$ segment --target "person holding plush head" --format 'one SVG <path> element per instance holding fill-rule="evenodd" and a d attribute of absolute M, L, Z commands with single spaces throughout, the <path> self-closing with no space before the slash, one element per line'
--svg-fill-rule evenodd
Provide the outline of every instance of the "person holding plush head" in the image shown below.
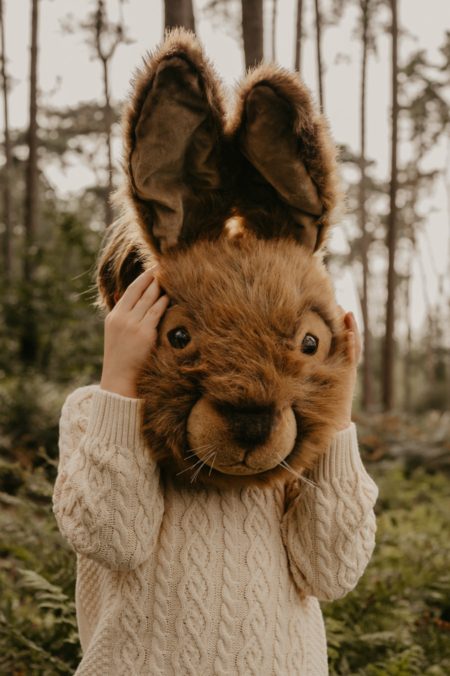
<path fill-rule="evenodd" d="M 361 463 L 351 409 L 361 342 L 353 316 L 337 306 L 330 279 L 323 264 L 323 245 L 340 200 L 334 149 L 324 119 L 314 110 L 307 90 L 296 75 L 269 64 L 250 71 L 239 88 L 233 112 L 227 114 L 218 79 L 193 35 L 178 29 L 170 33 L 137 75 L 124 122 L 125 182 L 116 202 L 124 208 L 121 218 L 110 228 L 98 265 L 99 301 L 106 310 L 103 370 L 100 385 L 79 388 L 65 400 L 60 423 L 60 460 L 54 495 L 54 510 L 60 529 L 77 554 L 77 615 L 83 657 L 76 673 L 82 676 L 156 675 L 229 676 L 320 676 L 328 673 L 325 630 L 319 602 L 337 600 L 356 587 L 374 549 L 377 488 Z"/>

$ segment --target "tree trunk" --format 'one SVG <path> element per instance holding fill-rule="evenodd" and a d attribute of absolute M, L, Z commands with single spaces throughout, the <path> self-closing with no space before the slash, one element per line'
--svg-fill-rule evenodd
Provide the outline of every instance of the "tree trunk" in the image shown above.
<path fill-rule="evenodd" d="M 263 47 L 263 0 L 242 0 L 242 17 L 243 37 L 245 60 L 245 67 L 249 68 L 262 61 L 264 56 Z"/>
<path fill-rule="evenodd" d="M 447 279 L 449 285 L 450 275 L 450 137 L 447 137 L 447 157 L 445 181 L 446 188 L 447 202 L 448 245 L 447 260 Z M 450 341 L 450 286 L 448 287 L 447 308 L 447 323 L 446 330 L 447 340 Z M 450 379 L 450 347 L 447 341 L 447 360 L 446 370 L 448 379 Z M 447 409 L 450 410 L 450 381 L 447 390 Z"/>
<path fill-rule="evenodd" d="M 410 313 L 410 304 L 411 296 L 410 292 L 411 286 L 411 275 L 412 261 L 410 260 L 408 264 L 408 270 L 405 282 L 405 319 L 407 328 L 406 343 L 406 353 L 404 359 L 404 409 L 410 413 L 412 406 L 412 331 Z"/>
<path fill-rule="evenodd" d="M 165 0 L 165 11 L 164 22 L 166 30 L 179 26 L 181 26 L 194 32 L 195 32 L 195 20 L 192 0 Z"/>
<path fill-rule="evenodd" d="M 29 111 L 29 126 L 27 136 L 27 140 L 29 151 L 26 170 L 24 216 L 25 237 L 24 264 L 23 270 L 25 294 L 23 310 L 24 314 L 23 331 L 21 343 L 21 354 L 24 364 L 30 364 L 35 361 L 37 354 L 37 331 L 34 314 L 32 298 L 33 288 L 33 247 L 35 240 L 39 218 L 38 189 L 38 164 L 37 107 L 37 71 L 38 49 L 38 0 L 32 0 L 30 62 L 30 88 Z"/>
<path fill-rule="evenodd" d="M 383 369 L 383 408 L 388 411 L 393 408 L 395 399 L 394 386 L 395 342 L 394 338 L 395 322 L 395 297 L 396 285 L 395 262 L 397 215 L 396 201 L 398 180 L 397 175 L 398 116 L 399 112 L 398 97 L 398 33 L 397 0 L 390 0 L 392 19 L 392 62 L 391 66 L 392 80 L 392 122 L 391 147 L 390 209 L 387 226 L 388 268 L 387 279 L 386 323 L 385 334 Z"/>
<path fill-rule="evenodd" d="M 32 270 L 30 250 L 34 242 L 38 220 L 38 179 L 37 156 L 37 86 L 38 30 L 38 0 L 32 0 L 32 13 L 30 59 L 30 87 L 29 110 L 29 124 L 27 136 L 27 142 L 29 151 L 26 172 L 25 213 L 24 219 L 25 231 L 24 277 L 27 282 L 31 279 Z"/>
<path fill-rule="evenodd" d="M 114 40 L 107 50 L 102 41 L 104 34 L 108 32 L 108 23 L 106 17 L 105 0 L 97 0 L 97 7 L 94 20 L 95 44 L 98 57 L 102 67 L 102 72 L 104 99 L 103 108 L 105 131 L 105 140 L 107 159 L 107 174 L 108 176 L 104 201 L 105 219 L 105 228 L 109 227 L 113 220 L 113 212 L 111 204 L 111 198 L 113 190 L 112 136 L 112 117 L 110 97 L 109 78 L 109 65 L 117 47 L 122 38 L 122 31 L 118 31 Z"/>
<path fill-rule="evenodd" d="M 108 174 L 107 193 L 105 201 L 105 224 L 107 228 L 113 222 L 113 213 L 111 203 L 111 197 L 114 189 L 113 182 L 112 142 L 112 121 L 110 97 L 109 82 L 108 59 L 102 58 L 103 79 L 104 93 L 104 111 L 105 127 L 107 158 L 107 170 Z"/>
<path fill-rule="evenodd" d="M 303 0 L 297 0 L 296 32 L 295 37 L 295 51 L 294 66 L 296 71 L 300 73 L 301 63 L 302 40 L 303 26 Z"/>
<path fill-rule="evenodd" d="M 2 243 L 2 254 L 4 269 L 4 279 L 8 284 L 11 279 L 12 251 L 11 253 L 12 223 L 11 186 L 12 159 L 9 126 L 8 95 L 9 84 L 6 69 L 6 55 L 5 34 L 3 4 L 3 0 L 0 0 L 0 10 L 1 64 L 1 69 L 3 96 L 4 130 L 4 142 L 5 162 L 2 173 L 3 175 L 3 214 L 4 228 Z"/>
<path fill-rule="evenodd" d="M 277 13 L 278 8 L 277 3 L 278 0 L 272 0 L 272 10 L 271 33 L 271 43 L 272 61 L 275 62 L 276 60 L 276 35 Z"/>
<path fill-rule="evenodd" d="M 360 110 L 360 173 L 359 196 L 359 215 L 361 238 L 362 282 L 361 308 L 362 312 L 364 333 L 363 338 L 363 366 L 362 373 L 363 377 L 362 400 L 362 407 L 367 411 L 372 407 L 372 376 L 371 333 L 369 313 L 369 261 L 368 257 L 369 245 L 369 234 L 367 230 L 366 189 L 366 91 L 367 71 L 368 43 L 369 0 L 362 0 L 362 52 L 361 75 Z"/>
<path fill-rule="evenodd" d="M 322 22 L 319 3 L 319 0 L 315 0 L 315 14 L 316 36 L 316 47 L 317 69 L 318 78 L 319 100 L 320 106 L 322 113 L 324 110 L 324 102 L 323 79 L 322 53 L 321 46 L 321 40 Z"/>

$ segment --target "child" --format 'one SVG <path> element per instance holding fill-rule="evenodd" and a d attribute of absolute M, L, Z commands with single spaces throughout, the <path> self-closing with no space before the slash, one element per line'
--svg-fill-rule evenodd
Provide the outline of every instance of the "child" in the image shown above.
<path fill-rule="evenodd" d="M 209 488 L 177 490 L 161 483 L 158 467 L 147 449 L 141 433 L 141 400 L 136 398 L 136 376 L 156 338 L 158 323 L 169 303 L 150 270 L 140 275 L 129 287 L 106 318 L 103 371 L 100 386 L 82 387 L 71 394 L 63 406 L 60 428 L 60 465 L 54 493 L 54 510 L 61 531 L 77 553 L 77 614 L 83 658 L 76 672 L 79 676 L 160 675 L 225 676 L 318 676 L 327 674 L 326 638 L 319 602 L 338 599 L 354 588 L 365 569 L 374 548 L 375 520 L 373 509 L 378 490 L 363 467 L 358 450 L 355 427 L 350 421 L 352 390 L 347 398 L 334 440 L 311 474 L 313 486 L 293 481 L 286 493 L 278 488 L 246 488 L 238 491 Z M 354 383 L 360 348 L 358 332 L 352 314 L 346 314 L 348 368 Z"/>

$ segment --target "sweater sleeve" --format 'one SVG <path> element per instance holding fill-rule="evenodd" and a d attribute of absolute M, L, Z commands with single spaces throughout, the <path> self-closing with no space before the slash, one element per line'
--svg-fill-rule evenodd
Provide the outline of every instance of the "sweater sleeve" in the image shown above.
<path fill-rule="evenodd" d="M 348 429 L 338 433 L 333 440 L 329 451 L 320 458 L 310 477 L 314 485 L 299 482 L 294 485 L 289 506 L 282 519 L 282 536 L 287 551 L 290 569 L 297 586 L 302 593 L 314 596 L 323 601 L 331 601 L 342 597 L 354 588 L 370 560 L 375 544 L 376 523 L 373 508 L 378 495 L 378 488 L 366 471 L 360 457 L 355 427 L 353 423 Z"/>
<path fill-rule="evenodd" d="M 90 557 L 111 570 L 133 570 L 150 556 L 158 535 L 163 513 L 164 503 L 159 478 L 159 469 L 146 448 L 140 427 L 142 401 L 125 397 L 102 390 L 97 386 L 82 387 L 69 395 L 62 409 L 59 440 L 60 456 L 53 497 L 53 508 L 60 531 L 77 553 Z"/>

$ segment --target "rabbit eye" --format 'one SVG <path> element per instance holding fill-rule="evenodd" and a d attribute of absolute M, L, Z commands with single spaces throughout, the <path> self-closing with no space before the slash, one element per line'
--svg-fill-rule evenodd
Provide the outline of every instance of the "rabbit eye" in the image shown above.
<path fill-rule="evenodd" d="M 301 351 L 305 354 L 312 355 L 316 353 L 318 348 L 319 342 L 318 338 L 308 333 L 303 339 L 301 347 Z"/>
<path fill-rule="evenodd" d="M 185 348 L 191 339 L 189 333 L 185 327 L 176 327 L 168 332 L 167 335 L 170 344 L 176 349 L 181 349 Z"/>

